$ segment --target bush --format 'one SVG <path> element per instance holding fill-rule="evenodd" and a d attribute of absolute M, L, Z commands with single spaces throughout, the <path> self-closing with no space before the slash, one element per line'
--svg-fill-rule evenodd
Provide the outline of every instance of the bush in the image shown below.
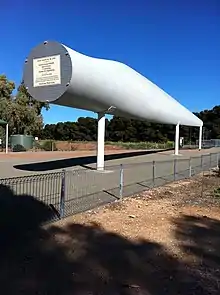
<path fill-rule="evenodd" d="M 218 198 L 220 198 L 220 188 L 216 188 L 214 191 L 214 196 Z"/>
<path fill-rule="evenodd" d="M 172 142 L 159 143 L 151 142 L 106 142 L 106 144 L 116 145 L 122 147 L 126 149 L 167 149 L 172 148 L 174 147 L 174 143 Z"/>
<path fill-rule="evenodd" d="M 42 149 L 46 151 L 52 151 L 52 146 L 53 142 L 51 141 L 44 141 L 41 145 Z"/>
<path fill-rule="evenodd" d="M 46 141 L 38 142 L 36 140 L 35 144 L 35 148 L 40 149 L 46 151 L 55 151 L 57 150 L 56 146 L 52 140 L 44 140 Z"/>
<path fill-rule="evenodd" d="M 27 150 L 24 148 L 25 147 L 19 144 L 15 144 L 17 145 L 14 145 L 12 149 L 14 153 L 15 152 L 24 152 Z"/>

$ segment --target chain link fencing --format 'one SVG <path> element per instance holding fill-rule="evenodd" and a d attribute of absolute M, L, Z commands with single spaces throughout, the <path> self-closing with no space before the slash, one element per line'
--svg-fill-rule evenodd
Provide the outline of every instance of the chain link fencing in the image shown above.
<path fill-rule="evenodd" d="M 211 173 L 211 169 L 218 167 L 219 157 L 219 153 L 213 153 L 197 157 L 193 157 L 186 159 L 177 158 L 167 161 L 156 161 L 133 164 L 128 164 L 113 166 L 106 166 L 104 171 L 98 171 L 92 168 L 88 169 L 84 168 L 80 169 L 67 169 L 56 172 L 18 177 L 0 179 L 0 184 L 10 189 L 14 195 L 21 195 L 31 196 L 49 206 L 54 211 L 53 219 L 60 219 L 70 215 L 93 209 L 100 206 L 128 196 L 134 195 L 154 187 L 162 186 L 171 182 L 189 178 L 199 174 L 205 170 Z"/>

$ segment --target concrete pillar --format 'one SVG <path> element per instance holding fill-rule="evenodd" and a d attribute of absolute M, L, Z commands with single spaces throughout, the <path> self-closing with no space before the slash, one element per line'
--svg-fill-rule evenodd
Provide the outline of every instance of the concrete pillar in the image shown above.
<path fill-rule="evenodd" d="M 202 138 L 203 126 L 201 125 L 199 129 L 199 150 L 203 149 L 202 148 Z"/>
<path fill-rule="evenodd" d="M 178 155 L 179 155 L 179 128 L 180 124 L 179 123 L 176 125 L 175 140 L 175 153 L 173 154 Z"/>
<path fill-rule="evenodd" d="M 98 114 L 98 128 L 97 145 L 97 170 L 104 170 L 104 158 L 105 140 L 105 113 L 101 112 L 99 113 Z"/>

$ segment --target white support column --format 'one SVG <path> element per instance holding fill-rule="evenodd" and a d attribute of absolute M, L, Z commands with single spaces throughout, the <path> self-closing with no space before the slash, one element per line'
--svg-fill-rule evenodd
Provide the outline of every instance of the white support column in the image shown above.
<path fill-rule="evenodd" d="M 175 140 L 175 153 L 173 154 L 178 155 L 179 155 L 179 128 L 180 124 L 179 123 L 176 125 Z"/>
<path fill-rule="evenodd" d="M 202 148 L 202 137 L 203 131 L 203 127 L 201 124 L 199 131 L 199 150 L 203 149 Z"/>
<path fill-rule="evenodd" d="M 104 170 L 104 158 L 105 140 L 105 113 L 101 112 L 102 113 L 98 113 L 98 128 L 97 145 L 97 170 Z"/>
<path fill-rule="evenodd" d="M 9 138 L 8 129 L 8 124 L 6 124 L 6 137 L 5 146 L 6 144 L 5 151 L 7 155 L 8 152 L 8 136 Z"/>

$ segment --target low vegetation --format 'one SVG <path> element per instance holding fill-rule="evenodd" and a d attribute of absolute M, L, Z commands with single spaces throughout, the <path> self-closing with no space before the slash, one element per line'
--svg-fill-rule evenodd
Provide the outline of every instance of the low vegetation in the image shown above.
<path fill-rule="evenodd" d="M 174 142 L 170 141 L 162 143 L 152 142 L 106 142 L 106 144 L 119 146 L 126 149 L 166 149 L 173 148 L 174 146 Z"/>
<path fill-rule="evenodd" d="M 75 141 L 65 141 L 45 140 L 41 140 L 39 141 L 35 141 L 35 142 L 34 146 L 35 150 L 54 151 L 65 151 L 86 150 L 95 150 L 96 148 L 96 142 L 89 142 L 83 141 L 85 142 Z M 111 142 L 109 141 L 105 143 L 105 148 L 114 150 L 117 149 L 133 150 L 154 149 L 166 149 L 173 148 L 174 146 L 174 142 L 157 143 L 151 142 Z"/>

